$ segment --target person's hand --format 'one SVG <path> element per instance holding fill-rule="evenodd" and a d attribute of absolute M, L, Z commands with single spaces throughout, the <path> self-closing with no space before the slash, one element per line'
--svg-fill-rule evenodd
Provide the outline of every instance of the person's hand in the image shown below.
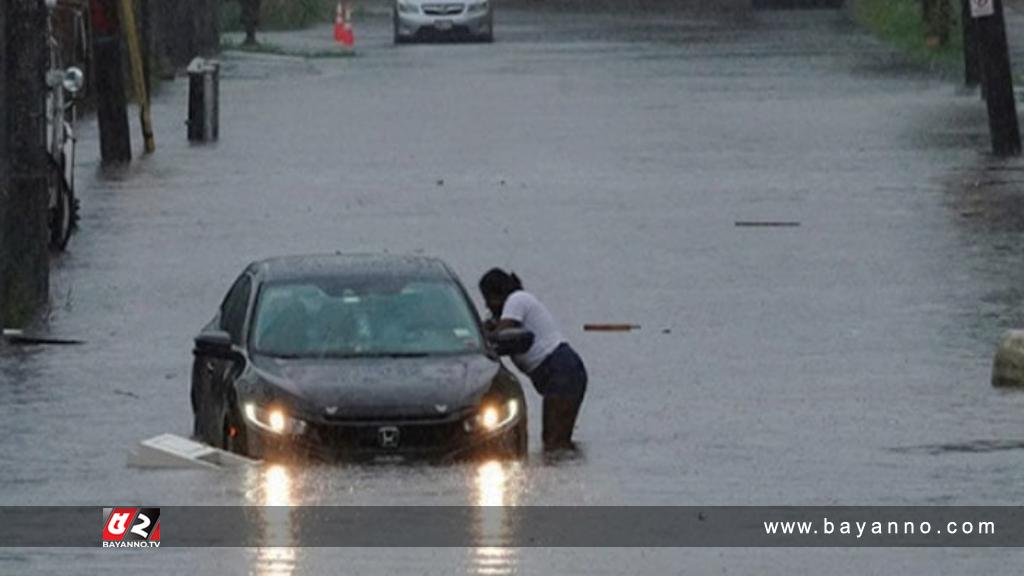
<path fill-rule="evenodd" d="M 489 318 L 483 322 L 483 327 L 486 332 L 490 333 L 496 331 L 498 321 L 493 318 Z"/>

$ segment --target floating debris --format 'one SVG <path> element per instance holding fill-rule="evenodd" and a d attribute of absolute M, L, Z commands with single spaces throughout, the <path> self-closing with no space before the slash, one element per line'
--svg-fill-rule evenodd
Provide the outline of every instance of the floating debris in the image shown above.
<path fill-rule="evenodd" d="M 3 339 L 11 344 L 20 345 L 77 345 L 84 344 L 83 340 L 58 338 L 25 334 L 22 330 L 16 329 L 4 329 L 2 333 Z"/>
<path fill-rule="evenodd" d="M 801 223 L 796 221 L 735 221 L 735 227 L 797 227 L 801 226 Z"/>
<path fill-rule="evenodd" d="M 586 324 L 582 327 L 584 331 L 593 332 L 627 332 L 641 329 L 641 325 L 629 324 Z"/>

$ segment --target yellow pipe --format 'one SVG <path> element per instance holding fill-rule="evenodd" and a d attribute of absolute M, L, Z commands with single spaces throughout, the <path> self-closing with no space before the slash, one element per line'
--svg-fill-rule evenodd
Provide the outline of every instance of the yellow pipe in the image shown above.
<path fill-rule="evenodd" d="M 135 94 L 138 100 L 145 150 L 147 154 L 155 151 L 155 141 L 153 132 L 149 97 L 146 89 L 140 41 L 136 24 L 133 0 L 122 0 L 119 4 L 121 21 L 129 54 L 130 63 Z"/>

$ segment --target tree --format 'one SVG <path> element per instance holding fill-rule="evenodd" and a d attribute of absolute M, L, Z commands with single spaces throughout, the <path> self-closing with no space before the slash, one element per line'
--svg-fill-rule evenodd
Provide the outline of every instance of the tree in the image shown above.
<path fill-rule="evenodd" d="M 256 36 L 256 32 L 259 26 L 259 21 L 261 6 L 261 0 L 240 0 L 242 11 L 242 23 L 244 27 L 246 35 L 244 43 L 246 45 L 252 46 L 257 44 Z"/>
<path fill-rule="evenodd" d="M 947 45 L 951 36 L 953 20 L 953 14 L 950 0 L 922 0 L 922 7 L 923 19 L 926 29 L 926 42 L 929 47 L 936 48 Z"/>

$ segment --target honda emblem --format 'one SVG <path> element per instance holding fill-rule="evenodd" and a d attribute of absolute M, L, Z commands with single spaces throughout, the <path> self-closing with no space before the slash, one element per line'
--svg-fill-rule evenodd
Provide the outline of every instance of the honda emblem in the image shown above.
<path fill-rule="evenodd" d="M 399 444 L 400 433 L 398 428 L 394 426 L 386 426 L 378 428 L 378 437 L 379 443 L 382 448 L 397 448 Z"/>

